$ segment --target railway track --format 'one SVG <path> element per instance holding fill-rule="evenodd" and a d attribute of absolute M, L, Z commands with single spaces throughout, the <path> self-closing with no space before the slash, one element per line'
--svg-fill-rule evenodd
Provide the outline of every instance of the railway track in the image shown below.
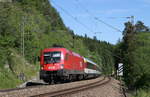
<path fill-rule="evenodd" d="M 68 89 L 58 91 L 54 92 L 44 93 L 46 94 L 35 95 L 31 97 L 55 97 L 64 95 L 68 94 L 72 94 L 77 92 L 89 89 L 96 87 L 98 87 L 106 84 L 112 79 L 110 78 L 105 78 L 96 82 L 84 85 L 76 87 L 75 87 Z"/>
<path fill-rule="evenodd" d="M 93 88 L 98 86 L 102 86 L 108 83 L 112 79 L 110 78 L 101 77 L 96 79 L 90 80 L 88 80 L 75 82 L 63 84 L 53 85 L 47 85 L 35 86 L 23 88 L 12 89 L 6 90 L 1 90 L 0 93 L 0 97 L 54 97 L 63 95 L 68 94 L 72 94 L 77 92 L 80 91 Z"/>

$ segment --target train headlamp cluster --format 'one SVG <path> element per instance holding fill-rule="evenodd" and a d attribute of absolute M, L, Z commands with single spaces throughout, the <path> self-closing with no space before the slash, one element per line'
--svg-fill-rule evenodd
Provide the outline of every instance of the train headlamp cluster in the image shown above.
<path fill-rule="evenodd" d="M 64 68 L 64 64 L 61 64 L 60 67 L 60 69 L 63 69 Z"/>
<path fill-rule="evenodd" d="M 41 66 L 41 70 L 45 69 L 43 68 L 45 67 Z"/>

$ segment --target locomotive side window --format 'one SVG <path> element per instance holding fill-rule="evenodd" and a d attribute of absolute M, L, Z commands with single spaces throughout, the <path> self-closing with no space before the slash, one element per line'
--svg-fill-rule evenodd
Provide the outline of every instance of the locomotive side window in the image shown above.
<path fill-rule="evenodd" d="M 94 65 L 88 62 L 87 63 L 87 68 L 92 69 L 94 69 Z"/>
<path fill-rule="evenodd" d="M 56 51 L 54 52 L 45 52 L 44 55 L 44 64 L 56 63 L 60 62 L 61 58 L 61 52 Z"/>
<path fill-rule="evenodd" d="M 87 62 L 87 68 L 91 69 L 98 70 L 97 66 L 89 62 Z"/>

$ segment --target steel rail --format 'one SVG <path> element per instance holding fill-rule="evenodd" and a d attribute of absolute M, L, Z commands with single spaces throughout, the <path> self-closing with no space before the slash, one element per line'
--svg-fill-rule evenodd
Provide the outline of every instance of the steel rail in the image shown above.
<path fill-rule="evenodd" d="M 45 94 L 41 94 L 32 96 L 30 97 L 53 97 L 60 96 L 68 94 L 73 94 L 80 91 L 86 90 L 97 87 L 102 86 L 110 82 L 111 80 L 110 76 L 108 79 L 105 78 L 96 82 L 84 85 L 76 87 L 71 88 L 58 91 L 46 93 Z"/>

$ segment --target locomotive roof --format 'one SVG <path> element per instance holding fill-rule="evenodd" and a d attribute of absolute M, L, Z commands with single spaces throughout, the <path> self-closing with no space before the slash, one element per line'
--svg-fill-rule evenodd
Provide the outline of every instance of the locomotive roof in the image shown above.
<path fill-rule="evenodd" d="M 65 50 L 71 53 L 75 56 L 82 57 L 80 54 L 73 52 L 72 51 L 65 48 L 59 47 L 54 47 L 50 48 L 46 48 L 42 51 L 46 52 L 45 51 L 58 50 L 64 51 Z"/>
<path fill-rule="evenodd" d="M 42 51 L 53 50 L 51 49 L 55 50 L 53 49 L 60 50 L 66 50 L 66 48 L 54 47 L 50 48 L 46 48 Z"/>

